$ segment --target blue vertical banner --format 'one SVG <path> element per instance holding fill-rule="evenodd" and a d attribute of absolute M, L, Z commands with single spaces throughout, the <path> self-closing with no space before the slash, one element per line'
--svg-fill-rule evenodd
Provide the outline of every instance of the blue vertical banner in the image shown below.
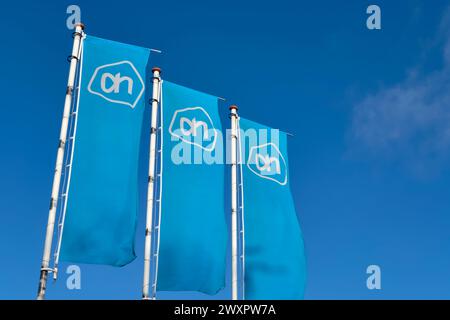
<path fill-rule="evenodd" d="M 72 164 L 69 176 L 68 196 L 62 236 L 60 259 L 64 261 L 122 266 L 127 264 L 135 258 L 134 243 L 138 206 L 138 163 L 141 132 L 144 119 L 145 95 L 147 80 L 147 66 L 150 54 L 148 49 L 88 36 L 83 43 L 81 66 L 81 84 L 79 95 Z"/>
<path fill-rule="evenodd" d="M 165 81 L 162 84 L 162 146 L 163 159 L 162 164 L 162 199 L 157 287 L 158 291 L 197 291 L 213 295 L 225 286 L 225 281 L 227 231 L 224 213 L 224 178 L 223 147 L 217 97 L 203 93 Z"/>
<path fill-rule="evenodd" d="M 289 185 L 288 159 L 286 134 L 280 131 L 240 117 L 239 121 L 240 133 L 240 151 L 242 162 L 243 187 L 245 254 L 245 299 L 302 299 L 306 280 L 306 268 L 303 239 Z"/>

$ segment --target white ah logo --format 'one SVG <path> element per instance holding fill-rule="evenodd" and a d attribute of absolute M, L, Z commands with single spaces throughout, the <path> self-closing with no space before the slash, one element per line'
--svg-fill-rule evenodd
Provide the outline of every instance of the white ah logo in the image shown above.
<path fill-rule="evenodd" d="M 88 91 L 93 94 L 99 96 L 108 101 L 114 103 L 127 105 L 134 108 L 142 96 L 145 90 L 145 84 L 141 76 L 131 61 L 120 61 L 119 62 L 103 65 L 96 68 L 88 85 Z"/>
<path fill-rule="evenodd" d="M 110 93 L 114 91 L 114 93 L 119 93 L 121 83 L 125 81 L 128 83 L 128 89 L 127 91 L 130 96 L 132 93 L 133 85 L 133 81 L 130 77 L 124 76 L 122 78 L 120 72 L 113 75 L 109 73 L 104 72 L 101 78 L 101 89 L 106 93 Z M 106 86 L 106 80 L 109 79 L 112 81 L 112 85 L 108 88 Z"/>
<path fill-rule="evenodd" d="M 281 172 L 279 159 L 275 157 L 270 157 L 267 155 L 256 154 L 256 167 L 261 171 L 266 171 L 270 173 L 272 172 L 271 164 L 274 163 L 275 165 L 275 172 L 276 174 L 280 174 Z"/>
<path fill-rule="evenodd" d="M 273 181 L 281 185 L 286 185 L 288 177 L 287 176 L 287 165 L 285 160 L 279 149 L 276 144 L 272 143 L 267 143 L 256 146 L 250 148 L 247 166 L 253 173 L 262 178 Z"/>
<path fill-rule="evenodd" d="M 202 126 L 203 136 L 204 139 L 208 139 L 208 128 L 207 124 L 203 121 L 197 121 L 194 116 L 192 120 L 192 121 L 185 117 L 181 117 L 180 120 L 180 129 L 182 134 L 188 136 L 192 135 L 193 136 L 197 136 L 197 129 Z M 188 130 L 185 129 L 185 123 L 189 124 L 190 129 Z"/>
<path fill-rule="evenodd" d="M 206 151 L 211 152 L 214 150 L 217 140 L 217 131 L 210 116 L 204 108 L 198 106 L 196 107 L 190 107 L 176 110 L 173 115 L 171 122 L 168 129 L 170 134 L 186 143 L 194 145 Z M 201 137 L 198 137 L 200 130 L 202 134 Z"/>

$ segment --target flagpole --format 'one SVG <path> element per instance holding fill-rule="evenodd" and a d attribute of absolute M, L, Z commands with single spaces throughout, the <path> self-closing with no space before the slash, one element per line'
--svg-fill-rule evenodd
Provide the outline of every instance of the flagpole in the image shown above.
<path fill-rule="evenodd" d="M 235 104 L 229 107 L 230 111 L 231 127 L 231 227 L 232 249 L 232 300 L 238 300 L 238 246 L 237 242 L 238 238 L 237 227 L 237 158 L 237 124 L 238 116 L 237 112 L 238 108 Z"/>
<path fill-rule="evenodd" d="M 60 136 L 57 154 L 52 188 L 50 204 L 43 255 L 40 272 L 40 277 L 37 300 L 42 300 L 45 298 L 45 294 L 48 275 L 49 272 L 53 271 L 49 266 L 50 260 L 53 237 L 59 193 L 64 155 L 67 136 L 68 126 L 73 95 L 73 90 L 79 56 L 81 40 L 83 36 L 84 25 L 81 23 L 75 25 L 74 39 L 73 44 L 72 53 L 70 57 L 70 63 L 66 94 L 64 106 L 63 117 L 60 132 Z"/>
<path fill-rule="evenodd" d="M 142 298 L 146 300 L 149 299 L 150 283 L 150 270 L 152 226 L 153 215 L 154 193 L 155 168 L 156 158 L 157 123 L 160 86 L 160 76 L 161 70 L 155 66 L 152 70 L 153 74 L 152 108 L 151 113 L 151 125 L 150 144 L 149 167 L 147 203 L 146 225 L 145 236 L 144 272 L 143 281 L 143 289 Z"/>

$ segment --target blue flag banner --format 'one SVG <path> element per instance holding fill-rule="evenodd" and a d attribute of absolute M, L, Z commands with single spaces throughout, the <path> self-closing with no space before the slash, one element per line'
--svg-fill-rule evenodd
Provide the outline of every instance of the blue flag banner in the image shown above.
<path fill-rule="evenodd" d="M 135 258 L 134 243 L 138 205 L 138 163 L 141 132 L 144 119 L 146 79 L 150 50 L 143 48 L 88 36 L 83 43 L 81 66 L 81 83 L 76 124 L 76 136 L 73 149 L 73 158 L 69 181 L 68 195 L 60 255 L 60 259 L 64 261 L 122 266 L 127 264 Z"/>
<path fill-rule="evenodd" d="M 227 230 L 224 213 L 224 180 L 223 147 L 217 97 L 206 94 L 165 81 L 162 84 L 163 133 L 162 200 L 160 234 L 160 244 L 157 286 L 158 291 L 197 291 L 209 294 L 214 294 L 224 287 L 225 279 Z"/>
<path fill-rule="evenodd" d="M 306 268 L 303 241 L 289 184 L 287 144 L 286 134 L 279 131 L 245 119 L 239 118 L 243 182 L 245 253 L 245 299 L 303 299 L 306 274 Z"/>

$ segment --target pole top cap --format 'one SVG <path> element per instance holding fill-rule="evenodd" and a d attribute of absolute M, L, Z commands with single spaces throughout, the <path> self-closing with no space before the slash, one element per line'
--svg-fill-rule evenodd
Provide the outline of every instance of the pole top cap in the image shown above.
<path fill-rule="evenodd" d="M 152 72 L 157 72 L 161 73 L 161 69 L 158 67 L 153 67 L 152 70 Z"/>
<path fill-rule="evenodd" d="M 85 25 L 84 24 L 80 22 L 81 23 L 76 23 L 75 26 L 75 28 L 80 27 L 83 31 L 85 29 Z"/>
<path fill-rule="evenodd" d="M 229 110 L 233 111 L 231 110 L 236 110 L 237 112 L 238 108 L 236 105 L 232 105 L 229 107 Z"/>

